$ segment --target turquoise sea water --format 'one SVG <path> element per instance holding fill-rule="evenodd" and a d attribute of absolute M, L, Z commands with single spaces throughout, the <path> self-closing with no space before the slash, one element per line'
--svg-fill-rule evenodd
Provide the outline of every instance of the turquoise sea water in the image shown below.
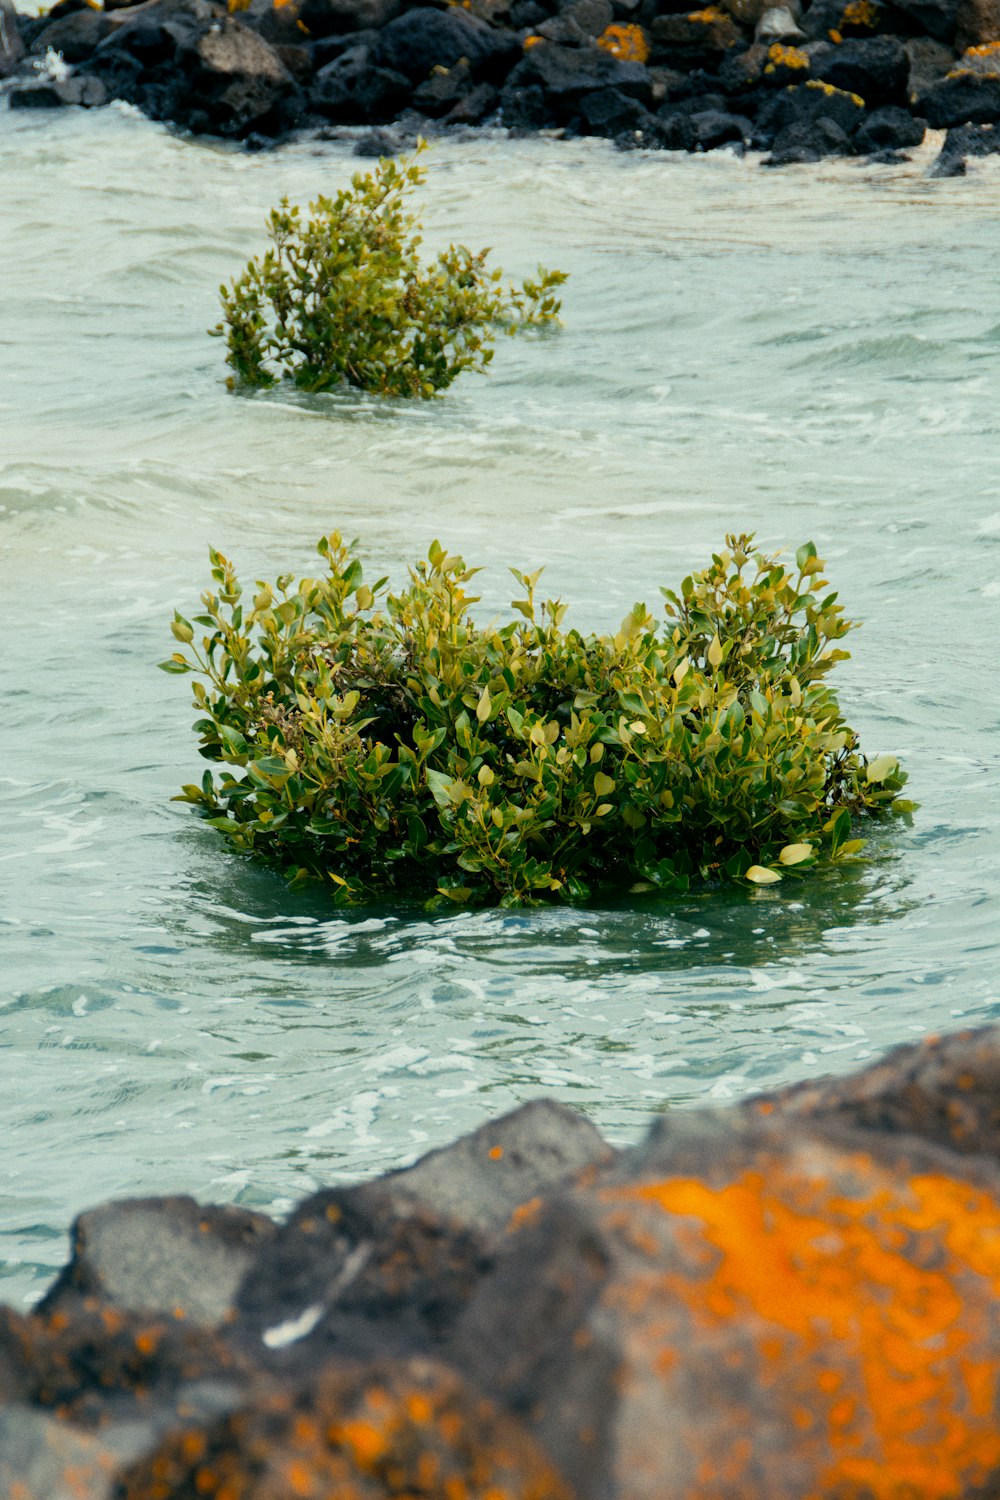
<path fill-rule="evenodd" d="M 436 146 L 425 196 L 427 236 L 490 244 L 512 273 L 543 260 L 570 270 L 563 335 L 540 343 L 503 341 L 488 379 L 468 378 L 437 404 L 227 395 L 220 346 L 206 337 L 218 284 L 259 247 L 269 204 L 331 190 L 358 166 L 345 143 L 300 144 L 260 157 L 185 142 L 124 110 L 48 117 L 1 113 L 0 527 L 3 633 L 0 679 L 0 1298 L 30 1301 L 63 1258 L 72 1213 L 108 1196 L 179 1191 L 281 1211 L 316 1185 L 394 1165 L 528 1097 L 549 1092 L 587 1111 L 614 1141 L 634 1139 L 652 1110 L 703 1104 L 861 1061 L 900 1039 L 1000 1013 L 1000 874 L 996 651 L 1000 588 L 1000 275 L 1000 164 L 974 162 L 965 181 L 927 182 L 924 158 L 896 168 L 842 162 L 773 174 L 733 157 L 617 156 L 606 144 L 490 139 Z M 850 614 L 866 622 L 839 677 L 843 702 L 867 749 L 900 751 L 922 808 L 913 825 L 875 836 L 871 863 L 768 889 L 573 910 L 429 914 L 377 908 L 346 915 L 235 858 L 169 796 L 199 770 L 185 681 L 159 674 L 171 608 L 194 609 L 214 543 L 253 577 L 314 568 L 314 540 L 334 525 L 359 538 L 375 572 L 396 574 L 435 537 L 483 566 L 484 611 L 509 599 L 506 565 L 545 566 L 548 590 L 572 601 L 571 620 L 601 629 L 705 561 L 729 529 L 753 529 L 768 549 L 814 539 Z"/>

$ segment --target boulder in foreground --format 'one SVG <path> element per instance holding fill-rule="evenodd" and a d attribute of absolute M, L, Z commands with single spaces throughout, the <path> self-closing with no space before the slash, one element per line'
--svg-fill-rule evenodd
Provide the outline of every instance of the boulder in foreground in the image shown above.
<path fill-rule="evenodd" d="M 103 1206 L 78 1221 L 74 1259 L 34 1314 L 0 1310 L 0 1481 L 17 1500 L 390 1500 L 832 1500 L 982 1500 L 1000 1488 L 1000 1027 L 903 1048 L 851 1078 L 817 1080 L 720 1110 L 662 1116 L 641 1145 L 617 1153 L 564 1107 L 540 1100 L 381 1180 L 313 1195 L 282 1229 L 241 1211 L 199 1209 L 185 1198 Z"/>

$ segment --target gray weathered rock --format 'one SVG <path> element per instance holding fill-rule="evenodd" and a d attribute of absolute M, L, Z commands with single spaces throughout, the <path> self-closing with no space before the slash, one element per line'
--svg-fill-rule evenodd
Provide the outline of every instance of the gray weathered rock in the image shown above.
<path fill-rule="evenodd" d="M 453 1222 L 489 1236 L 504 1228 L 514 1210 L 538 1195 L 549 1192 L 586 1169 L 606 1165 L 615 1154 L 586 1117 L 551 1099 L 538 1099 L 492 1121 L 446 1147 L 429 1153 L 409 1168 L 387 1174 L 379 1182 L 380 1191 L 388 1194 L 400 1212 L 408 1205 L 429 1209 Z"/>
<path fill-rule="evenodd" d="M 181 1316 L 196 1323 L 216 1324 L 224 1319 L 232 1306 L 238 1286 L 263 1245 L 276 1231 L 271 1219 L 234 1207 L 201 1207 L 189 1196 L 116 1201 L 79 1215 L 72 1229 L 73 1258 L 38 1307 L 47 1314 L 87 1297 L 96 1297 L 112 1307 Z"/>
<path fill-rule="evenodd" d="M 0 1408 L 0 1495 L 6 1500 L 110 1500 L 116 1470 L 123 1454 L 96 1436 L 75 1429 L 56 1419 L 25 1406 Z"/>

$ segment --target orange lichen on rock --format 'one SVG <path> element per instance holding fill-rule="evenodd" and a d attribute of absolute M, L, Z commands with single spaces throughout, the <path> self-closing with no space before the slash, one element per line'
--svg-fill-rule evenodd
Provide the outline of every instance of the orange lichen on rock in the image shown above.
<path fill-rule="evenodd" d="M 542 1199 L 536 1196 L 514 1208 L 507 1226 L 508 1232 L 515 1232 L 536 1219 L 542 1207 Z"/>
<path fill-rule="evenodd" d="M 857 31 L 870 32 L 876 30 L 879 22 L 880 10 L 873 0 L 849 0 L 843 11 L 840 24 L 840 31 Z"/>
<path fill-rule="evenodd" d="M 632 23 L 610 23 L 597 39 L 597 45 L 614 56 L 624 61 L 647 62 L 650 54 L 650 42 L 644 30 L 640 25 Z"/>
<path fill-rule="evenodd" d="M 769 47 L 768 54 L 768 61 L 764 69 L 764 73 L 771 74 L 781 70 L 808 70 L 810 66 L 809 55 L 796 47 L 776 42 Z"/>
<path fill-rule="evenodd" d="M 121 1500 L 191 1500 L 200 1495 L 221 1500 L 404 1500 L 570 1500 L 565 1487 L 531 1438 L 477 1393 L 467 1392 L 458 1375 L 427 1360 L 383 1364 L 377 1373 L 327 1370 L 307 1389 L 264 1394 L 259 1400 L 211 1424 L 205 1431 L 205 1453 L 194 1466 L 188 1458 L 190 1434 L 172 1432 L 152 1455 L 135 1464 L 122 1478 Z"/>
<path fill-rule="evenodd" d="M 935 1170 L 896 1175 L 859 1151 L 843 1159 L 835 1178 L 812 1169 L 807 1155 L 742 1170 L 719 1187 L 685 1176 L 602 1189 L 598 1195 L 615 1230 L 643 1204 L 660 1212 L 675 1252 L 605 1290 L 605 1303 L 631 1323 L 629 1382 L 655 1369 L 661 1378 L 663 1410 L 678 1410 L 697 1391 L 697 1419 L 684 1427 L 684 1443 L 694 1467 L 684 1496 L 863 1496 L 870 1500 L 954 1500 L 1000 1481 L 1000 1363 L 995 1326 L 1000 1287 L 1000 1201 L 992 1193 Z M 746 1407 L 734 1399 L 732 1381 L 711 1376 L 723 1365 L 739 1376 Z M 735 1439 L 746 1440 L 745 1462 L 735 1463 Z"/>

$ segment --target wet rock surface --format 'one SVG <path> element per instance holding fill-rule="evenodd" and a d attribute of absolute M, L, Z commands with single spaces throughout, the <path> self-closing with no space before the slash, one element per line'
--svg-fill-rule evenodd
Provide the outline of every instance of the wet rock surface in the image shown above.
<path fill-rule="evenodd" d="M 245 1210 L 200 1208 L 189 1198 L 140 1199 L 93 1209 L 76 1221 L 70 1262 L 32 1314 L 0 1308 L 0 1493 L 12 1500 L 315 1500 L 422 1496 L 430 1500 L 861 1500 L 980 1497 L 1000 1492 L 1000 1027 L 909 1045 L 851 1077 L 815 1080 L 722 1110 L 661 1115 L 640 1145 L 617 1151 L 563 1105 L 538 1100 L 382 1179 L 313 1194 L 280 1226 Z"/>
<path fill-rule="evenodd" d="M 243 141 L 256 150 L 297 133 L 359 126 L 394 127 L 383 143 L 387 151 L 404 150 L 419 136 L 478 126 L 604 137 L 622 149 L 761 151 L 773 167 L 840 155 L 896 160 L 922 142 L 925 130 L 988 125 L 1000 120 L 1000 0 L 821 0 L 787 5 L 739 0 L 687 9 L 676 0 L 444 0 L 228 0 L 104 0 L 103 10 L 82 0 L 62 0 L 44 17 L 28 17 L 0 0 L 0 90 L 18 110 L 95 107 L 117 98 L 190 133 Z M 936 165 L 936 176 L 964 171 L 966 156 L 951 151 Z M 812 88 L 808 102 L 774 104 L 775 93 Z"/>

